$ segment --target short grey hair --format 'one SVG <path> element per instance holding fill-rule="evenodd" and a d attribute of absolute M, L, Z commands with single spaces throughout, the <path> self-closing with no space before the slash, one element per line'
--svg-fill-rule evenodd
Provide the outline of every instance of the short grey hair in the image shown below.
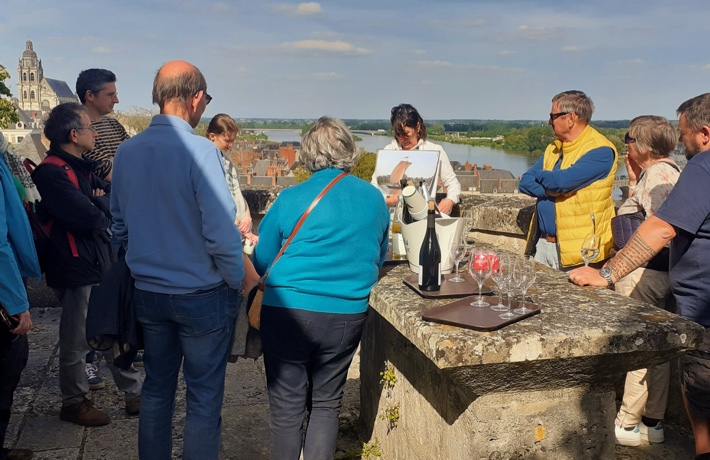
<path fill-rule="evenodd" d="M 350 171 L 358 157 L 357 147 L 350 131 L 341 120 L 323 116 L 315 124 L 303 137 L 302 142 L 301 161 L 306 168 L 313 172 L 332 167 L 346 171 Z"/>
<path fill-rule="evenodd" d="M 190 98 L 194 96 L 200 91 L 206 91 L 207 87 L 206 79 L 198 68 L 193 66 L 190 72 L 182 72 L 174 76 L 166 77 L 160 75 L 160 69 L 154 79 L 152 95 L 153 102 L 162 108 L 169 100 L 178 99 L 182 104 L 187 104 Z"/>
<path fill-rule="evenodd" d="M 653 157 L 667 158 L 674 150 L 677 144 L 677 135 L 675 129 L 666 118 L 660 116 L 648 115 L 643 115 L 633 119 L 630 124 L 629 135 L 635 139 L 637 149 L 642 152 L 650 152 Z"/>
<path fill-rule="evenodd" d="M 684 102 L 677 108 L 677 116 L 685 115 L 687 126 L 695 132 L 700 131 L 703 126 L 710 126 L 710 93 L 705 93 L 692 98 Z"/>
<path fill-rule="evenodd" d="M 559 93 L 552 98 L 552 103 L 557 103 L 560 111 L 562 112 L 575 113 L 578 118 L 588 123 L 590 122 L 595 108 L 592 101 L 584 92 L 577 90 L 570 90 Z"/>

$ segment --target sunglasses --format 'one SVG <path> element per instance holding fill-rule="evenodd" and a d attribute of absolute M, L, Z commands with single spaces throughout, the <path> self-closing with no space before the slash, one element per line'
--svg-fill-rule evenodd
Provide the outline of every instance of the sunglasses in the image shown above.
<path fill-rule="evenodd" d="M 549 121 L 552 122 L 558 118 L 569 114 L 571 112 L 560 112 L 556 113 L 550 113 L 549 116 Z"/>
<path fill-rule="evenodd" d="M 624 143 L 627 144 L 631 143 L 636 142 L 636 138 L 631 137 L 629 133 L 630 132 L 626 132 L 624 139 Z"/>

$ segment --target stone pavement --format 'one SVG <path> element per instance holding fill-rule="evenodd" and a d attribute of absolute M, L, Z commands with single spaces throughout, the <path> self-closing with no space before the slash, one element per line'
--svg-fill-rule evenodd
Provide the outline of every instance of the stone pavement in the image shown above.
<path fill-rule="evenodd" d="M 102 362 L 100 372 L 107 384 L 105 389 L 92 392 L 90 396 L 98 407 L 108 411 L 113 420 L 109 426 L 93 428 L 83 427 L 59 420 L 58 355 L 57 341 L 60 310 L 51 292 L 42 286 L 31 285 L 30 290 L 34 327 L 30 335 L 30 358 L 16 393 L 6 445 L 34 449 L 36 459 L 111 460 L 138 459 L 137 442 L 138 417 L 129 417 L 124 412 L 123 397 L 113 384 L 109 371 Z M 228 364 L 224 405 L 221 459 L 259 460 L 268 458 L 268 405 L 262 359 L 257 361 L 241 360 L 235 364 Z M 359 414 L 359 360 L 356 355 L 346 386 L 336 459 L 389 458 L 384 451 L 380 456 L 361 454 L 363 444 L 357 433 L 357 418 Z M 626 460 L 693 459 L 692 435 L 686 429 L 670 425 L 666 427 L 666 440 L 664 444 L 634 448 L 616 446 L 616 458 Z M 180 458 L 183 425 L 185 413 L 184 394 L 184 382 L 180 384 L 176 405 L 174 429 L 174 458 Z M 463 452 L 461 459 L 467 458 Z"/>

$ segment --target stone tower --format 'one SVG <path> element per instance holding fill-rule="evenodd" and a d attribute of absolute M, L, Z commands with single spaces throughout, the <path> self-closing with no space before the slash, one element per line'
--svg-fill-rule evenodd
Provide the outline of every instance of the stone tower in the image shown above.
<path fill-rule="evenodd" d="M 26 43 L 26 48 L 21 57 L 18 68 L 18 92 L 17 96 L 20 109 L 30 112 L 34 110 L 38 112 L 42 110 L 41 103 L 42 99 L 41 88 L 40 84 L 43 79 L 43 71 L 42 64 L 33 48 L 33 43 L 29 39 Z"/>

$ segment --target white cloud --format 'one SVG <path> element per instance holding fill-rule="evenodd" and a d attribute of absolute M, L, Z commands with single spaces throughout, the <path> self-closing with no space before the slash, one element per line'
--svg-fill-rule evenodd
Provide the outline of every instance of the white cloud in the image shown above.
<path fill-rule="evenodd" d="M 272 8 L 276 11 L 285 14 L 293 15 L 306 16 L 322 14 L 322 9 L 320 4 L 316 2 L 304 2 L 297 5 L 287 4 L 278 4 Z"/>
<path fill-rule="evenodd" d="M 565 46 L 561 48 L 562 51 L 567 52 L 583 52 L 591 50 L 593 48 L 590 46 L 586 46 L 568 45 L 570 46 Z"/>
<path fill-rule="evenodd" d="M 294 53 L 313 52 L 331 55 L 362 55 L 371 53 L 371 51 L 363 48 L 358 48 L 351 44 L 338 40 L 334 41 L 316 40 L 303 40 L 299 41 L 283 43 L 278 47 L 284 51 Z"/>
<path fill-rule="evenodd" d="M 517 32 L 517 39 L 527 42 L 533 41 L 536 42 L 544 42 L 551 41 L 560 37 L 562 33 L 558 27 L 534 27 L 523 24 L 518 27 Z"/>
<path fill-rule="evenodd" d="M 418 55 L 423 55 L 427 53 L 426 51 L 421 49 L 418 49 L 413 52 Z"/>
<path fill-rule="evenodd" d="M 94 54 L 111 54 L 112 52 L 111 48 L 101 46 L 97 46 L 92 48 L 91 51 Z"/>

